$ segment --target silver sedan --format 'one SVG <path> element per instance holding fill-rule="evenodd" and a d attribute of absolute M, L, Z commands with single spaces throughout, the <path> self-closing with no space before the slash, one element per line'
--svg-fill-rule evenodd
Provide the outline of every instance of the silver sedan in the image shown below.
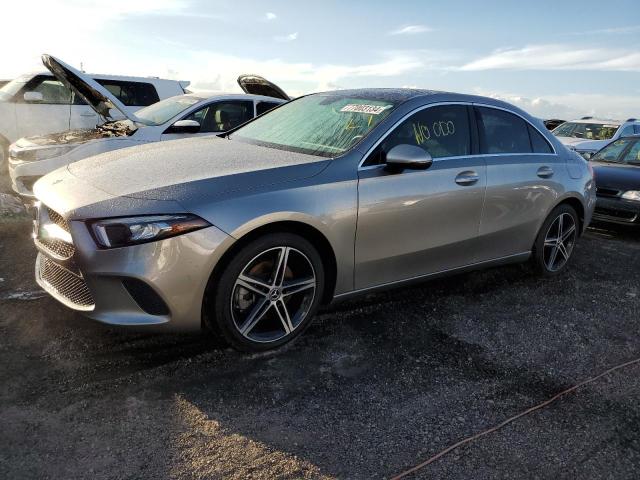
<path fill-rule="evenodd" d="M 593 175 L 586 161 L 560 144 L 540 122 L 514 106 L 490 98 L 410 89 L 365 89 L 313 94 L 290 102 L 224 136 L 152 144 L 93 156 L 47 175 L 34 185 L 38 204 L 33 236 L 39 252 L 36 268 L 37 281 L 51 295 L 69 307 L 108 324 L 215 330 L 237 349 L 253 351 L 278 347 L 304 332 L 320 305 L 356 294 L 492 265 L 529 261 L 542 276 L 556 275 L 567 266 L 578 238 L 591 220 L 595 199 Z"/>

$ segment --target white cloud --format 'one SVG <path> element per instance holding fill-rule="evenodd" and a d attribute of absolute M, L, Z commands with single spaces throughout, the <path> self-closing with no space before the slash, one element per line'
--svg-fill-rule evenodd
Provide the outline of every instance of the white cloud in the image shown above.
<path fill-rule="evenodd" d="M 605 48 L 582 48 L 567 44 L 562 45 L 533 45 L 518 49 L 506 49 L 498 50 L 487 56 L 474 60 L 464 65 L 459 69 L 466 71 L 495 70 L 499 69 L 520 70 L 585 70 L 624 71 L 640 71 L 640 51 L 632 50 Z"/>
<path fill-rule="evenodd" d="M 274 37 L 275 40 L 279 42 L 289 42 L 297 40 L 298 36 L 298 32 L 294 32 L 287 35 Z"/>
<path fill-rule="evenodd" d="M 265 19 L 269 21 L 271 20 L 275 20 L 277 17 L 277 15 L 275 13 L 271 12 L 267 12 L 265 15 Z"/>
<path fill-rule="evenodd" d="M 630 34 L 640 32 L 640 25 L 631 25 L 629 26 L 625 26 L 599 29 L 574 32 L 569 33 L 568 35 L 591 35 L 598 34 L 619 35 Z"/>
<path fill-rule="evenodd" d="M 410 35 L 422 33 L 432 31 L 432 29 L 424 25 L 409 25 L 389 32 L 390 35 Z"/>
<path fill-rule="evenodd" d="M 591 94 L 580 94 L 576 93 L 549 95 L 533 98 L 512 93 L 490 91 L 475 87 L 474 93 L 481 95 L 499 99 L 516 105 L 531 114 L 540 118 L 557 118 L 568 120 L 579 118 L 583 116 L 592 116 L 602 118 L 624 120 L 631 117 L 637 117 L 640 110 L 640 98 L 636 96 Z"/>
<path fill-rule="evenodd" d="M 0 45 L 2 45 L 2 65 L 0 65 L 0 76 L 10 78 L 26 72 L 44 69 L 38 58 L 43 52 L 58 55 L 65 60 L 77 65 L 83 60 L 98 61 L 102 48 L 96 50 L 96 42 L 102 40 L 101 35 L 103 31 L 109 31 L 110 26 L 118 20 L 135 15 L 152 14 L 191 15 L 185 0 L 146 0 L 128 1 L 74 0 L 67 1 L 35 0 L 29 2 L 9 1 L 2 4 L 2 18 L 14 20 L 4 21 L 0 33 Z"/>

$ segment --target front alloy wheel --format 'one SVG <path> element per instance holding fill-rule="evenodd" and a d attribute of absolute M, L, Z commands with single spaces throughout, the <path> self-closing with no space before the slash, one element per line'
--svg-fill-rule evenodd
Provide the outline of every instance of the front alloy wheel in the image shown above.
<path fill-rule="evenodd" d="M 310 260 L 299 250 L 288 246 L 280 246 L 260 253 L 247 264 L 236 280 L 230 306 L 235 326 L 244 337 L 254 342 L 271 342 L 276 341 L 292 333 L 302 322 L 308 313 L 314 299 L 316 288 L 316 276 Z"/>
<path fill-rule="evenodd" d="M 246 351 L 261 351 L 277 347 L 292 340 L 307 327 L 320 302 L 323 293 L 324 277 L 324 268 L 317 250 L 304 238 L 288 233 L 271 234 L 253 241 L 240 250 L 232 259 L 216 283 L 213 308 L 208 307 L 205 301 L 205 311 L 214 312 L 213 319 L 207 319 L 207 323 L 220 333 L 235 348 Z"/>

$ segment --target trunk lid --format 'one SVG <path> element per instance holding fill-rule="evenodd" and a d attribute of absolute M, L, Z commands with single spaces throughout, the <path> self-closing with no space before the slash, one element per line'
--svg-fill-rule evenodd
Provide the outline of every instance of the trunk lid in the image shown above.
<path fill-rule="evenodd" d="M 237 82 L 245 93 L 250 94 L 266 96 L 286 100 L 290 100 L 290 98 L 280 87 L 260 76 L 251 74 L 245 74 L 238 77 Z"/>

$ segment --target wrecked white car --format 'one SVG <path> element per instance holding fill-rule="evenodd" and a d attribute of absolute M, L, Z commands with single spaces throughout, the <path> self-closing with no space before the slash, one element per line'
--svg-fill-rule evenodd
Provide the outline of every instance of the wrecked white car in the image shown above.
<path fill-rule="evenodd" d="M 4 168 L 6 153 L 10 144 L 22 137 L 50 134 L 67 130 L 93 128 L 103 121 L 91 107 L 47 70 L 47 71 L 23 75 L 2 85 L 0 80 L 0 168 Z M 114 95 L 123 105 L 128 112 L 134 112 L 161 100 L 186 93 L 185 89 L 190 82 L 155 78 L 135 77 L 97 74 L 86 74 Z"/>
<path fill-rule="evenodd" d="M 82 129 L 42 136 L 22 138 L 9 147 L 9 170 L 14 191 L 24 197 L 31 197 L 33 184 L 42 176 L 58 168 L 96 154 L 141 144 L 194 136 L 221 134 L 289 100 L 285 93 L 276 86 L 258 76 L 244 75 L 237 80 L 247 94 L 220 94 L 213 96 L 204 96 L 196 94 L 179 95 L 159 102 L 139 110 L 134 114 L 126 109 L 114 95 L 91 78 L 51 56 L 43 55 L 43 61 L 59 81 L 75 92 L 106 121 L 94 129 Z M 117 115 L 124 116 L 125 120 L 113 120 Z"/>

